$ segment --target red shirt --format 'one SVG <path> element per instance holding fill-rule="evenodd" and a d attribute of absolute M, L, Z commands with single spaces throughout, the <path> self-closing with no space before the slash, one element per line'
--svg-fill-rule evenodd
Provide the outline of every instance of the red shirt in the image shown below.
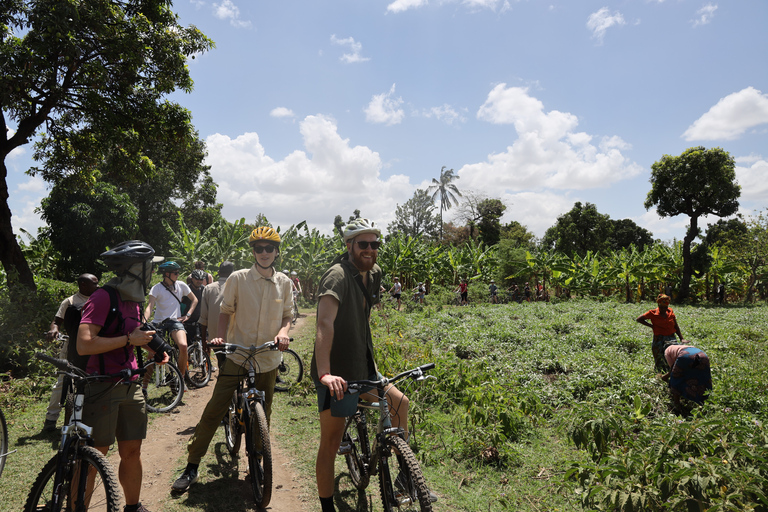
<path fill-rule="evenodd" d="M 675 314 L 671 308 L 667 308 L 666 312 L 663 315 L 658 308 L 650 310 L 641 316 L 641 318 L 651 321 L 653 328 L 653 335 L 673 335 L 677 332 L 675 328 L 676 320 Z"/>

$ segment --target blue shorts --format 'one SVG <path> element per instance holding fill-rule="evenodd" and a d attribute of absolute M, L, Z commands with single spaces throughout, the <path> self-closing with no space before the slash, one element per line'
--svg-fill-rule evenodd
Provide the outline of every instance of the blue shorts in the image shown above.
<path fill-rule="evenodd" d="M 175 319 L 171 318 L 167 318 L 161 322 L 161 328 L 167 332 L 172 333 L 176 331 L 186 331 L 185 327 L 183 323 Z"/>
<path fill-rule="evenodd" d="M 345 393 L 344 397 L 340 400 L 332 397 L 327 386 L 318 382 L 315 383 L 317 395 L 318 411 L 321 412 L 330 409 L 332 417 L 349 417 L 355 414 L 360 396 L 361 395 L 373 389 L 373 387 L 364 387 L 359 393 Z M 368 380 L 374 380 L 382 378 L 379 376 L 371 376 Z"/>

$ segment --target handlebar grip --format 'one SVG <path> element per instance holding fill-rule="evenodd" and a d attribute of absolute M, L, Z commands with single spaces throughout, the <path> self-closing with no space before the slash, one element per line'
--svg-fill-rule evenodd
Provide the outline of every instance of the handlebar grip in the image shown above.
<path fill-rule="evenodd" d="M 422 371 L 425 371 L 430 370 L 435 368 L 435 363 L 428 363 L 419 367 Z"/>
<path fill-rule="evenodd" d="M 55 366 L 61 370 L 67 371 L 71 371 L 73 369 L 69 362 L 65 360 L 54 358 L 44 353 L 40 352 L 35 352 L 35 357 L 39 359 L 49 363 Z"/>

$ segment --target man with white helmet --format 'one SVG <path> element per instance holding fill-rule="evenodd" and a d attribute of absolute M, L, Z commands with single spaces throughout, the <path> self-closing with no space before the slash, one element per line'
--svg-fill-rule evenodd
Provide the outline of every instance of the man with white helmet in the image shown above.
<path fill-rule="evenodd" d="M 345 395 L 348 380 L 378 379 L 369 320 L 370 310 L 379 300 L 382 271 L 376 263 L 380 244 L 381 232 L 375 224 L 367 219 L 358 218 L 345 227 L 343 236 L 347 251 L 335 259 L 331 267 L 323 276 L 318 287 L 317 334 L 311 365 L 311 373 L 317 392 L 320 417 L 320 444 L 316 461 L 316 477 L 319 496 L 323 512 L 334 511 L 333 494 L 335 489 L 334 472 L 335 458 L 341 442 L 346 418 L 355 413 L 359 394 Z M 392 425 L 407 430 L 408 398 L 394 386 L 387 390 L 388 401 L 392 405 Z M 363 398 L 374 399 L 369 395 L 363 394 Z"/>

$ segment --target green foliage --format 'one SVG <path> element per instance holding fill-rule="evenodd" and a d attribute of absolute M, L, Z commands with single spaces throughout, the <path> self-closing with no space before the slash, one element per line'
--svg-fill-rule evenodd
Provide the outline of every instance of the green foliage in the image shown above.
<path fill-rule="evenodd" d="M 478 224 L 479 234 L 480 241 L 489 247 L 498 243 L 501 236 L 501 228 L 500 219 L 507 207 L 498 199 L 485 199 L 479 203 L 478 208 L 481 219 Z"/>
<path fill-rule="evenodd" d="M 580 202 L 576 202 L 570 211 L 558 217 L 555 225 L 548 229 L 542 240 L 542 247 L 572 256 L 577 255 L 582 257 L 588 252 L 602 252 L 608 248 L 608 242 L 613 227 L 608 214 L 600 214 L 594 204 L 588 203 L 584 205 Z"/>
<path fill-rule="evenodd" d="M 439 223 L 439 219 L 434 215 L 435 205 L 429 194 L 425 190 L 417 189 L 412 198 L 402 205 L 397 204 L 395 215 L 395 220 L 387 226 L 388 237 L 393 235 L 400 234 L 406 237 L 417 237 L 422 236 L 426 239 L 435 239 L 438 237 Z"/>

